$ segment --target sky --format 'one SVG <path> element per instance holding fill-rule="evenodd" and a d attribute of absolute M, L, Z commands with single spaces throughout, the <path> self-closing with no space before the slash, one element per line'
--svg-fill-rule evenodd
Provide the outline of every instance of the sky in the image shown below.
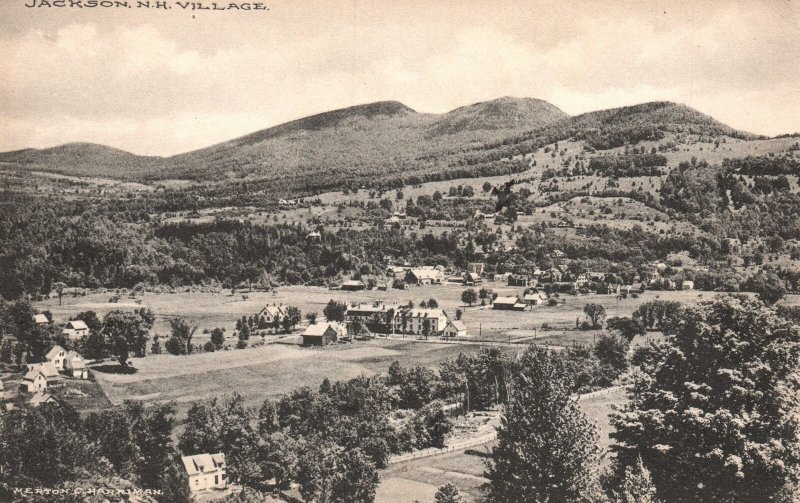
<path fill-rule="evenodd" d="M 268 10 L 191 11 L 167 0 L 172 9 L 139 8 L 130 0 L 131 8 L 39 7 L 41 0 L 0 0 L 0 152 L 28 147 L 43 148 L 76 141 L 100 143 L 143 155 L 170 155 L 200 148 L 297 118 L 337 108 L 383 100 L 397 100 L 420 112 L 441 113 L 471 103 L 507 96 L 543 98 L 570 114 L 659 100 L 682 102 L 735 128 L 766 135 L 800 132 L 800 1 L 680 1 L 404 0 L 290 0 L 264 1 Z"/>

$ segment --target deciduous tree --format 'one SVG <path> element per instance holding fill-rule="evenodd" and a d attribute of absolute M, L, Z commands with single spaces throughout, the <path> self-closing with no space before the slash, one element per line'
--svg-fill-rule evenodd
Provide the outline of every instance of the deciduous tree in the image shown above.
<path fill-rule="evenodd" d="M 660 498 L 671 501 L 784 501 L 785 487 L 797 483 L 800 465 L 798 398 L 800 390 L 796 372 L 800 361 L 800 327 L 776 315 L 775 311 L 759 302 L 727 297 L 684 309 L 680 318 L 668 331 L 666 340 L 652 343 L 639 358 L 641 373 L 636 375 L 629 402 L 613 417 L 617 473 L 618 478 L 640 458 L 650 471 Z"/>

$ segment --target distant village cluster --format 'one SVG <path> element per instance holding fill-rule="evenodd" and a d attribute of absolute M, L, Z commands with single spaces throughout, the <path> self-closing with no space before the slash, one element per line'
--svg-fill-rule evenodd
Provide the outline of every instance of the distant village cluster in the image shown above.
<path fill-rule="evenodd" d="M 26 370 L 18 387 L 6 388 L 0 379 L 0 401 L 4 410 L 9 411 L 15 408 L 13 400 L 20 391 L 26 393 L 26 401 L 29 406 L 36 407 L 44 403 L 52 403 L 57 402 L 51 392 L 55 389 L 63 389 L 70 380 L 88 380 L 90 371 L 85 360 L 77 351 L 68 350 L 57 344 L 50 348 L 45 355 L 43 363 L 26 363 Z M 79 340 L 88 335 L 89 329 L 83 321 L 73 320 L 65 324 L 62 331 L 62 335 L 71 340 Z M 34 323 L 40 327 L 51 323 L 46 315 L 39 313 L 33 316 Z"/>

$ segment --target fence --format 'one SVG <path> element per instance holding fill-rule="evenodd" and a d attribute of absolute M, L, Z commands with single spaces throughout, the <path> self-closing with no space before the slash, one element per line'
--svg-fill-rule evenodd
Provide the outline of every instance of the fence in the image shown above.
<path fill-rule="evenodd" d="M 388 464 L 395 464 L 416 459 L 436 456 L 462 450 L 491 442 L 496 438 L 496 432 L 492 432 L 481 436 L 459 442 L 447 447 L 438 449 L 433 448 L 406 454 L 394 456 L 389 459 Z"/>
<path fill-rule="evenodd" d="M 479 437 L 468 439 L 440 449 L 431 448 L 415 452 L 390 457 L 388 464 L 391 465 L 421 458 L 431 457 L 445 454 L 489 443 L 496 439 L 496 430 Z M 582 400 L 604 395 L 623 389 L 627 388 L 627 386 L 615 386 L 576 396 L 577 400 Z"/>

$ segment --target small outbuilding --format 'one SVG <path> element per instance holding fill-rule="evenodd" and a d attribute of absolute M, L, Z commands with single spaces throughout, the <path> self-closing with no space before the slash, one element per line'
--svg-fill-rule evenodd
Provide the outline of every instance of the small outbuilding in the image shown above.
<path fill-rule="evenodd" d="M 319 322 L 309 326 L 302 335 L 304 346 L 323 346 L 332 343 L 337 342 L 342 335 L 347 333 L 340 324 L 336 322 Z"/>
<path fill-rule="evenodd" d="M 525 309 L 525 305 L 519 298 L 515 297 L 497 297 L 493 303 L 493 309 L 498 310 L 516 310 L 521 311 Z"/>
<path fill-rule="evenodd" d="M 62 330 L 62 334 L 66 337 L 71 340 L 78 340 L 84 337 L 89 335 L 89 329 L 85 322 L 81 320 L 71 320 L 67 322 Z"/>
<path fill-rule="evenodd" d="M 341 286 L 341 290 L 350 291 L 358 291 L 363 290 L 367 287 L 365 285 L 362 281 L 356 280 L 349 280 L 344 282 Z"/>
<path fill-rule="evenodd" d="M 453 320 L 448 322 L 443 331 L 442 334 L 443 337 L 462 337 L 466 336 L 467 330 L 465 324 L 460 320 Z"/>

